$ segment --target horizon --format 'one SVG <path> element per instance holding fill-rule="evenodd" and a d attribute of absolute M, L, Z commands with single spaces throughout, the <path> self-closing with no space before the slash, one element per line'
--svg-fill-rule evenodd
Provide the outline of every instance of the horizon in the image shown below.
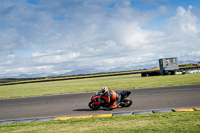
<path fill-rule="evenodd" d="M 113 71 L 104 71 L 89 73 L 85 73 L 75 72 L 74 74 L 72 73 L 71 72 L 58 75 L 50 75 L 42 77 L 41 76 L 39 77 L 34 77 L 34 75 L 23 74 L 22 72 L 22 74 L 10 77 L 6 77 L 0 78 L 1 79 L 39 79 L 48 78 L 63 77 L 77 76 L 82 75 L 90 75 L 94 74 L 109 73 L 115 73 L 126 72 L 137 71 L 146 70 L 157 69 L 161 68 L 158 66 L 154 66 L 156 67 L 148 68 L 141 68 L 129 70 L 125 70 Z M 196 62 L 191 63 L 193 61 L 189 61 L 191 62 L 189 63 L 183 63 L 184 61 L 181 63 L 183 64 L 177 64 L 180 66 L 178 67 L 186 65 L 195 64 L 198 66 L 198 65 L 200 62 L 194 63 Z M 186 62 L 188 62 L 187 60 Z"/>

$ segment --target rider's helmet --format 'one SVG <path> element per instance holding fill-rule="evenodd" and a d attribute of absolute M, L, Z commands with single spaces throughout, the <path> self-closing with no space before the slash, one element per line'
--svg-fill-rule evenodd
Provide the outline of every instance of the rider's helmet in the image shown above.
<path fill-rule="evenodd" d="M 102 93 L 104 93 L 108 92 L 108 89 L 105 85 L 102 89 Z"/>

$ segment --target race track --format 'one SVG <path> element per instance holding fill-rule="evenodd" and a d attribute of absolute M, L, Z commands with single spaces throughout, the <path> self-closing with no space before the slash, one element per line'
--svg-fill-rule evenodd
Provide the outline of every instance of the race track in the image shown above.
<path fill-rule="evenodd" d="M 55 116 L 70 116 L 81 115 L 96 114 L 100 114 L 120 112 L 124 112 L 141 110 L 164 109 L 178 108 L 193 107 L 200 107 L 200 84 L 198 85 L 189 85 L 183 86 L 163 87 L 149 88 L 137 89 L 129 89 L 133 93 L 129 96 L 133 99 L 133 106 L 126 108 L 118 108 L 111 111 L 106 111 L 108 110 L 102 109 L 97 111 L 93 111 L 89 109 L 88 104 L 92 95 L 94 92 L 87 93 L 69 94 L 58 95 L 46 96 L 35 97 L 23 98 L 10 99 L 0 100 L 0 120 L 12 120 L 28 118 L 48 117 Z M 120 93 L 120 90 L 116 91 Z"/>

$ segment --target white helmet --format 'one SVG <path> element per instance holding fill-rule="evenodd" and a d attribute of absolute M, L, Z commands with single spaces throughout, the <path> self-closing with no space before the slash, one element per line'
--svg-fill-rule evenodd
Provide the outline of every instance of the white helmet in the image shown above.
<path fill-rule="evenodd" d="M 103 94 L 104 93 L 108 92 L 108 89 L 105 85 L 102 89 Z"/>

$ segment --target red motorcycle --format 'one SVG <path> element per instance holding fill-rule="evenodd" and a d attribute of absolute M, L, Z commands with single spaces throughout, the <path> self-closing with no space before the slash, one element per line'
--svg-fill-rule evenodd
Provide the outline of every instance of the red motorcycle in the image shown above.
<path fill-rule="evenodd" d="M 101 107 L 108 107 L 111 105 L 106 102 L 107 101 L 107 97 L 103 96 L 102 97 L 102 93 L 100 90 L 99 92 L 95 92 L 91 98 L 91 100 L 88 105 L 92 110 L 97 110 Z M 132 93 L 129 91 L 123 91 L 119 93 L 118 108 L 119 106 L 124 107 L 128 107 L 132 105 L 132 98 L 131 100 L 128 96 Z"/>

